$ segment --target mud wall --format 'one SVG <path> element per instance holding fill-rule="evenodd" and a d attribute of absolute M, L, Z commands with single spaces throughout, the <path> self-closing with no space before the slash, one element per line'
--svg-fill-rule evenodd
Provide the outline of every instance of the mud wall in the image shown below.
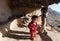
<path fill-rule="evenodd" d="M 15 6 L 15 8 L 13 5 L 13 8 L 8 7 L 10 6 L 10 4 L 9 0 L 0 0 L 0 22 L 4 22 L 7 21 L 9 17 L 13 15 L 16 16 L 27 14 L 40 14 L 40 7 L 28 7 L 31 5 L 23 6 L 17 6 L 19 7 Z"/>

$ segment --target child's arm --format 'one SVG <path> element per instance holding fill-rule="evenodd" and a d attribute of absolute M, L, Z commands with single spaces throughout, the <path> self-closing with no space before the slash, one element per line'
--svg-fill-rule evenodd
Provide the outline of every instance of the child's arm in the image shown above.
<path fill-rule="evenodd" d="M 34 24 L 29 24 L 28 27 L 29 28 L 33 30 L 34 30 L 33 25 Z"/>

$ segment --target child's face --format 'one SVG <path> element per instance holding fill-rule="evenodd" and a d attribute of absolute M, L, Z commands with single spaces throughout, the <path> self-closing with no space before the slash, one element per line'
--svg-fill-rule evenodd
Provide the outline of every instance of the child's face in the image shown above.
<path fill-rule="evenodd" d="M 35 18 L 34 20 L 35 24 L 38 20 L 38 18 Z"/>

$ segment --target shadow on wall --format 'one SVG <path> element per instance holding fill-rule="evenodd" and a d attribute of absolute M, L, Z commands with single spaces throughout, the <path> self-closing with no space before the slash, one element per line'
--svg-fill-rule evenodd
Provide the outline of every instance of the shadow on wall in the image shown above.
<path fill-rule="evenodd" d="M 15 8 L 11 9 L 13 13 L 14 16 L 21 16 L 19 17 L 24 16 L 27 14 L 33 14 L 33 12 L 41 8 L 35 8 L 23 7 L 18 7 L 20 8 Z"/>

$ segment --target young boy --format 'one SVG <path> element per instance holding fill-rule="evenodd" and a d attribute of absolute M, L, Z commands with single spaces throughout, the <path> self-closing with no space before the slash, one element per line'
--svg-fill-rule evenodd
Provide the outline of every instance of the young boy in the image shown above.
<path fill-rule="evenodd" d="M 33 41 L 36 36 L 37 24 L 37 22 L 38 16 L 34 15 L 34 17 L 33 15 L 31 19 L 33 20 L 29 23 L 29 25 L 28 26 L 30 30 L 31 37 L 31 41 L 32 39 Z"/>

